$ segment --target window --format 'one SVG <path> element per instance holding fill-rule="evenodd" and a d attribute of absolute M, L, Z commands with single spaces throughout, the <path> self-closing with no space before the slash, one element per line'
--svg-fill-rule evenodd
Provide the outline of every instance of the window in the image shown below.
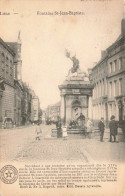
<path fill-rule="evenodd" d="M 6 79 L 8 79 L 9 69 L 9 60 L 7 56 L 6 61 Z"/>
<path fill-rule="evenodd" d="M 5 57 L 3 53 L 1 55 L 1 66 L 2 72 L 1 73 L 4 78 L 5 76 Z"/>
<path fill-rule="evenodd" d="M 107 95 L 107 90 L 108 82 L 105 78 L 105 95 Z"/>
<path fill-rule="evenodd" d="M 12 62 L 10 59 L 10 77 L 14 76 L 13 75 L 13 71 Z"/>
<path fill-rule="evenodd" d="M 5 57 L 3 53 L 1 55 L 1 62 L 4 63 L 5 63 Z"/>
<path fill-rule="evenodd" d="M 120 78 L 119 81 L 119 95 L 123 94 L 122 93 L 122 78 Z"/>
<path fill-rule="evenodd" d="M 109 118 L 111 118 L 112 114 L 112 104 L 109 104 Z"/>
<path fill-rule="evenodd" d="M 112 81 L 112 93 L 111 97 L 114 97 L 114 92 L 115 86 L 114 88 L 114 83 Z"/>
<path fill-rule="evenodd" d="M 112 98 L 112 82 L 108 83 L 110 84 L 109 93 L 110 96 L 108 97 Z"/>
<path fill-rule="evenodd" d="M 122 57 L 120 57 L 119 60 L 119 70 L 123 69 L 122 68 Z"/>
<path fill-rule="evenodd" d="M 117 60 L 115 60 L 114 63 L 114 73 L 117 69 Z"/>
<path fill-rule="evenodd" d="M 99 84 L 100 88 L 99 92 L 100 90 L 99 94 L 99 97 L 101 97 L 102 93 L 102 82 L 100 80 L 100 86 Z"/>
<path fill-rule="evenodd" d="M 112 73 L 112 61 L 109 65 L 109 72 Z"/>
<path fill-rule="evenodd" d="M 97 99 L 99 97 L 99 93 L 98 82 L 97 85 Z"/>
<path fill-rule="evenodd" d="M 102 96 L 104 96 L 104 87 L 105 89 L 104 84 L 104 78 L 102 81 Z"/>
<path fill-rule="evenodd" d="M 115 79 L 114 84 L 114 96 L 117 96 L 117 81 Z"/>

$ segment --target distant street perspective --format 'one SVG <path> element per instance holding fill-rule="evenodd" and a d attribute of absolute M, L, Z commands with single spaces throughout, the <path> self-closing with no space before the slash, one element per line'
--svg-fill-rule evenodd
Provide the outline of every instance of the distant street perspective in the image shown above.
<path fill-rule="evenodd" d="M 32 126 L 22 127 L 9 130 L 1 130 L 0 134 L 1 138 L 0 143 L 0 161 L 15 161 L 24 162 L 28 161 L 37 162 L 37 161 L 44 162 L 53 162 L 63 163 L 61 162 L 68 163 L 75 163 L 79 162 L 86 163 L 90 163 L 96 161 L 117 161 L 117 160 L 121 161 L 125 161 L 125 155 L 124 151 L 125 147 L 125 142 L 113 143 L 109 142 L 109 136 L 110 138 L 109 130 L 105 130 L 104 137 L 104 142 L 100 142 L 100 136 L 97 134 L 93 135 L 91 139 L 88 138 L 81 134 L 68 134 L 68 137 L 66 139 L 62 138 L 51 137 L 51 129 L 55 129 L 55 125 L 40 125 L 42 132 L 40 136 L 40 140 L 36 140 L 36 125 Z"/>

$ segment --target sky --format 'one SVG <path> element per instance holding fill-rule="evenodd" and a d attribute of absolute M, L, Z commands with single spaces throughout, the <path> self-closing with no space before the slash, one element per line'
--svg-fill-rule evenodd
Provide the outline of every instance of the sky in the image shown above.
<path fill-rule="evenodd" d="M 71 52 L 71 55 L 76 55 L 80 63 L 80 69 L 86 72 L 88 68 L 92 68 L 96 62 L 100 61 L 101 55 L 101 50 L 104 50 L 114 42 L 121 33 L 121 21 L 123 17 L 123 0 L 57 0 L 19 0 L 4 0 L 0 2 L 0 12 L 9 12 L 11 15 L 0 15 L 0 37 L 6 42 L 13 42 L 17 41 L 19 31 L 21 31 L 22 49 L 22 79 L 33 89 L 40 100 L 41 108 L 45 109 L 48 105 L 57 103 L 60 99 L 60 93 L 58 85 L 63 83 L 69 70 L 72 66 L 72 62 L 65 55 L 65 49 Z M 42 12 L 51 12 L 55 13 L 55 11 L 70 12 L 68 11 L 77 12 L 82 12 L 84 15 L 73 16 L 75 15 L 66 16 L 68 15 L 37 15 L 37 11 Z"/>

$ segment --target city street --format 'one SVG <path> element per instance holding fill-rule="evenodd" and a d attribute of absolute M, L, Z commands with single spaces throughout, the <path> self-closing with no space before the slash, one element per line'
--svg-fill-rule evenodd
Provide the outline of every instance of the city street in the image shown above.
<path fill-rule="evenodd" d="M 36 135 L 35 130 L 36 126 L 21 127 L 9 130 L 8 129 L 0 130 L 0 161 L 21 161 L 19 162 L 27 161 L 31 161 L 33 162 L 40 161 L 44 162 L 49 161 L 56 161 L 60 163 L 63 162 L 69 163 L 80 162 L 87 163 L 95 161 L 125 161 L 125 142 L 113 143 L 108 142 L 109 140 L 109 133 L 106 129 L 104 137 L 104 142 L 100 142 L 98 135 L 91 139 L 85 138 L 83 135 L 69 134 L 67 140 L 65 140 L 62 138 L 51 138 L 51 129 L 56 127 L 53 125 L 41 125 L 42 130 L 42 134 L 40 140 L 36 140 Z"/>

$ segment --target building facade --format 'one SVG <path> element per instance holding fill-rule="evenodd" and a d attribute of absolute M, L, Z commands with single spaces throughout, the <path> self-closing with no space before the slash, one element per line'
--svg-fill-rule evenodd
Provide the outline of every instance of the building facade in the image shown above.
<path fill-rule="evenodd" d="M 17 42 L 4 42 L 0 37 L 0 127 L 1 129 L 5 118 L 10 118 L 15 125 L 17 126 L 29 124 L 31 121 L 33 111 L 31 111 L 32 109 L 32 103 L 35 105 L 34 103 L 34 96 L 32 101 L 32 95 L 31 91 L 32 91 L 27 84 L 22 81 L 22 70 L 21 49 L 21 43 L 20 34 L 19 32 Z M 38 96 L 35 100 L 38 100 L 38 107 L 37 111 L 39 117 L 39 111 L 40 105 L 39 101 Z"/>
<path fill-rule="evenodd" d="M 6 42 L 9 47 L 13 50 L 15 54 L 14 59 L 14 78 L 15 80 L 19 80 L 22 81 L 22 64 L 21 51 L 22 43 L 20 35 L 20 32 L 19 32 L 17 40 L 17 42 Z"/>
<path fill-rule="evenodd" d="M 14 80 L 15 93 L 14 94 L 14 122 L 16 126 L 18 126 L 22 125 L 22 118 L 21 107 L 21 103 L 23 91 L 23 87 L 21 82 L 17 80 Z"/>
<path fill-rule="evenodd" d="M 1 120 L 0 126 L 2 126 L 2 121 L 7 117 L 12 119 L 13 122 L 14 120 L 14 62 L 14 58 L 15 54 L 9 46 L 0 38 L 0 82 L 1 84 L 0 95 L 1 93 L 0 98 L 0 122 Z"/>
<path fill-rule="evenodd" d="M 60 115 L 60 108 L 61 104 L 59 101 L 58 103 L 51 105 L 48 106 L 45 112 L 45 116 L 44 114 L 45 118 L 45 121 L 48 121 L 49 120 L 54 123 L 57 122 L 58 118 Z"/>
<path fill-rule="evenodd" d="M 41 120 L 40 117 L 40 102 L 38 96 L 37 97 L 35 93 L 32 89 L 31 91 L 32 96 L 31 105 L 31 121 L 32 123 L 36 123 L 40 121 Z"/>
<path fill-rule="evenodd" d="M 14 59 L 14 83 L 15 91 L 14 95 L 15 93 L 14 100 L 14 124 L 15 122 L 16 126 L 20 126 L 21 125 L 23 120 L 22 119 L 21 108 L 21 104 L 22 96 L 23 92 L 22 92 L 24 89 L 22 83 L 23 83 L 22 80 L 22 68 L 21 51 L 21 45 L 22 45 L 20 36 L 20 32 L 19 31 L 17 42 L 6 42 L 9 47 L 13 50 L 15 54 Z"/>
<path fill-rule="evenodd" d="M 108 119 L 108 82 L 107 78 L 108 74 L 107 59 L 107 54 L 103 52 L 102 53 L 102 58 L 96 65 L 92 70 L 92 78 L 94 86 L 93 93 L 92 106 L 93 104 L 92 117 L 96 123 L 99 119 L 103 116 L 107 123 Z"/>
<path fill-rule="evenodd" d="M 108 48 L 104 51 L 102 53 L 102 57 L 100 61 L 93 67 L 92 72 L 92 78 L 94 86 L 93 93 L 93 101 L 92 99 L 93 107 L 93 118 L 95 121 L 100 119 L 103 116 L 108 125 L 108 123 L 112 114 L 116 116 L 116 120 L 122 120 L 124 115 L 125 115 L 125 90 L 124 86 L 125 80 L 125 19 L 123 19 L 121 23 L 121 33 L 117 40 Z"/>

